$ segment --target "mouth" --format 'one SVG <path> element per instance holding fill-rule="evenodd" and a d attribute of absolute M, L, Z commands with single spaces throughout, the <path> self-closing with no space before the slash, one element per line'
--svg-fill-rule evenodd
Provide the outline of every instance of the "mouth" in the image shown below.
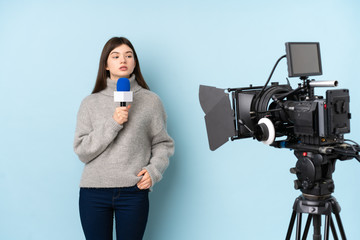
<path fill-rule="evenodd" d="M 125 66 L 121 66 L 119 69 L 122 71 L 126 71 L 128 68 Z"/>

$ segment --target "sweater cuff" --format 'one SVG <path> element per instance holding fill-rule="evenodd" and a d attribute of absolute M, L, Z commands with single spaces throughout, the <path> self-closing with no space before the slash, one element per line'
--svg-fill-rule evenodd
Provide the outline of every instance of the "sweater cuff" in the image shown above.
<path fill-rule="evenodd" d="M 111 117 L 110 120 L 109 118 L 106 124 L 109 128 L 116 132 L 120 131 L 123 127 L 123 125 L 118 123 Z"/>
<path fill-rule="evenodd" d="M 162 179 L 162 175 L 154 166 L 150 164 L 150 165 L 147 166 L 142 169 L 148 170 L 147 171 L 149 174 L 151 178 L 152 182 L 152 187 L 158 182 Z"/>

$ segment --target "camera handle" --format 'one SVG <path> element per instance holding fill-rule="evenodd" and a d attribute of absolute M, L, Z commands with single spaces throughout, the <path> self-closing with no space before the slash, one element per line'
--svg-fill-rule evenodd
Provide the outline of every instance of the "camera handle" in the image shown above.
<path fill-rule="evenodd" d="M 272 98 L 273 100 L 277 102 L 289 97 L 290 97 L 296 94 L 300 91 L 305 90 L 307 90 L 308 96 L 310 98 L 312 98 L 314 95 L 314 90 L 312 90 L 316 87 L 337 87 L 338 85 L 338 81 L 320 81 L 310 80 L 306 77 L 304 77 L 299 79 L 303 80 L 303 86 L 299 86 L 299 87 L 289 92 L 282 94 L 274 95 Z"/>

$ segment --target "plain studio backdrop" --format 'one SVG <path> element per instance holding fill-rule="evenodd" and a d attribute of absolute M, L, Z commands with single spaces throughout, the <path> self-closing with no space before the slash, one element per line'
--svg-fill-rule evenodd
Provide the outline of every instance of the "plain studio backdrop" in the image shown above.
<path fill-rule="evenodd" d="M 81 100 L 91 92 L 94 85 L 101 51 L 106 41 L 113 36 L 125 36 L 131 40 L 138 54 L 143 74 L 151 89 L 161 97 L 168 115 L 168 131 L 176 143 L 176 150 L 162 181 L 156 185 L 150 194 L 151 206 L 149 221 L 144 240 L 257 239 L 284 239 L 290 219 L 293 203 L 300 192 L 292 187 L 295 176 L 288 171 L 295 166 L 296 159 L 291 150 L 271 148 L 251 139 L 229 142 L 214 152 L 209 150 L 203 112 L 198 101 L 199 84 L 225 88 L 264 84 L 276 60 L 285 53 L 285 41 L 311 41 L 320 42 L 323 72 L 316 80 L 339 80 L 339 88 L 350 88 L 351 132 L 345 137 L 360 142 L 360 96 L 359 92 L 360 36 L 359 0 L 249 1 L 81 1 L 1 1 L 0 2 L 0 151 L 0 239 L 13 240 L 84 239 L 78 213 L 78 188 L 83 166 L 73 151 L 73 140 L 77 113 Z M 360 189 L 360 164 L 355 160 L 338 162 L 333 177 L 336 185 L 334 195 L 342 206 L 341 216 L 349 239 L 360 239 Z M 282 60 L 271 80 L 286 83 L 287 71 L 286 60 Z M 295 88 L 300 80 L 292 77 L 291 84 Z M 324 91 L 320 89 L 316 93 L 323 96 Z"/>

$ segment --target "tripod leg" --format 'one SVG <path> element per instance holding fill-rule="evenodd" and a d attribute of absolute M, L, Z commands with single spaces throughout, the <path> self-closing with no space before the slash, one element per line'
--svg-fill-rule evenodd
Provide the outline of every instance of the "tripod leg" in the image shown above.
<path fill-rule="evenodd" d="M 303 235 L 303 238 L 301 239 L 306 240 L 308 233 L 312 218 L 312 215 L 310 214 L 308 214 L 308 216 L 306 224 Z"/>
<path fill-rule="evenodd" d="M 329 240 L 329 222 L 331 221 L 330 219 L 331 215 L 326 215 L 325 218 L 325 225 L 324 230 L 325 228 L 324 233 L 324 240 Z"/>
<path fill-rule="evenodd" d="M 330 225 L 334 240 L 338 240 L 338 238 L 334 223 L 331 214 L 330 217 Z"/>
<path fill-rule="evenodd" d="M 314 215 L 313 218 L 313 225 L 314 229 L 313 240 L 321 240 L 321 215 Z"/>
<path fill-rule="evenodd" d="M 290 221 L 286 237 L 286 240 L 290 240 L 292 231 L 293 229 L 294 224 L 296 216 L 296 211 L 293 211 Z"/>
<path fill-rule="evenodd" d="M 301 225 L 302 217 L 302 213 L 297 213 L 297 223 L 296 236 L 296 240 L 300 240 L 301 236 Z"/>
<path fill-rule="evenodd" d="M 345 232 L 343 227 L 341 219 L 339 213 L 335 213 L 336 218 L 338 225 L 341 236 L 343 240 L 346 240 Z"/>

